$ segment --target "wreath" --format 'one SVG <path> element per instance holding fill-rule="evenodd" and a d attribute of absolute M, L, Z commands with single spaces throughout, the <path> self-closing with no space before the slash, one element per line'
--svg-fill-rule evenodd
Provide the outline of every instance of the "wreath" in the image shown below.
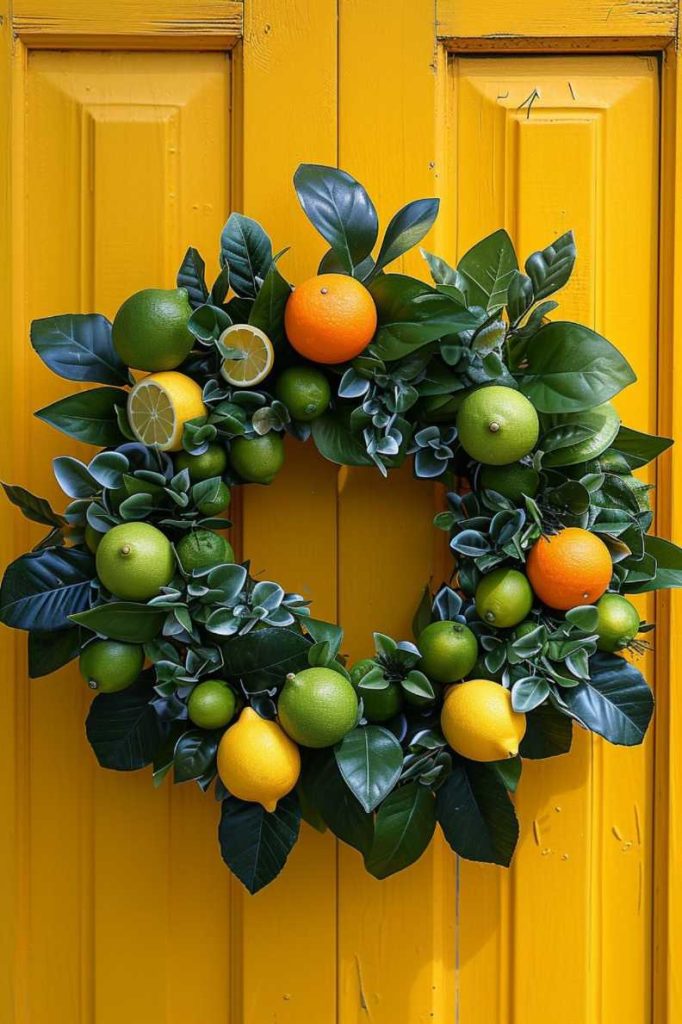
<path fill-rule="evenodd" d="M 623 426 L 610 400 L 636 377 L 619 350 L 590 328 L 550 317 L 558 305 L 551 298 L 570 278 L 577 252 L 570 232 L 529 257 L 520 271 L 511 238 L 500 229 L 467 251 L 456 267 L 422 249 L 433 285 L 386 268 L 423 239 L 437 216 L 437 199 L 407 203 L 391 220 L 378 247 L 377 211 L 363 186 L 341 169 L 302 164 L 293 181 L 304 212 L 329 245 L 316 274 L 292 290 L 262 226 L 234 212 L 221 233 L 219 275 L 209 290 L 202 256 L 188 248 L 172 290 L 146 289 L 125 300 L 112 324 L 100 314 L 60 315 L 32 322 L 31 346 L 54 373 L 73 382 L 97 384 L 37 411 L 39 419 L 98 450 L 89 463 L 67 455 L 53 460 L 54 474 L 69 501 L 63 514 L 19 485 L 3 488 L 27 518 L 48 528 L 46 537 L 6 568 L 0 595 L 0 620 L 28 632 L 29 675 L 43 677 L 76 658 L 86 682 L 97 692 L 87 716 L 86 733 L 100 766 L 123 771 L 151 766 L 155 786 L 172 770 L 175 784 L 193 780 L 220 801 L 219 841 L 223 859 L 251 893 L 278 875 L 299 835 L 301 818 L 358 849 L 372 875 L 381 879 L 413 863 L 427 847 L 438 824 L 457 855 L 508 866 L 519 834 L 512 800 L 525 758 L 547 758 L 569 751 L 574 722 L 616 744 L 640 744 L 651 718 L 654 698 L 628 653 L 645 648 L 646 625 L 627 595 L 682 585 L 682 549 L 648 533 L 653 519 L 648 486 L 633 474 L 672 443 Z M 248 561 L 238 562 L 224 534 L 231 487 L 269 483 L 283 466 L 283 434 L 314 443 L 324 458 L 345 466 L 373 466 L 384 475 L 410 458 L 416 476 L 448 485 L 447 508 L 434 517 L 454 556 L 452 576 L 433 593 L 426 587 L 414 617 L 414 641 L 374 633 L 374 654 L 349 667 L 340 626 L 311 617 L 307 601 L 274 582 L 253 578 Z"/>

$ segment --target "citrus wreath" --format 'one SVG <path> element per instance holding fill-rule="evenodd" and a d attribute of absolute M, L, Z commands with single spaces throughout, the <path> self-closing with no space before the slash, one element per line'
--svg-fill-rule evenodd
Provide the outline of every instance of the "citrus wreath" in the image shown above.
<path fill-rule="evenodd" d="M 224 861 L 252 893 L 278 875 L 299 834 L 301 817 L 361 851 L 367 870 L 380 879 L 413 863 L 427 847 L 438 823 L 453 850 L 467 858 L 509 865 L 519 833 L 512 801 L 524 758 L 545 758 L 568 752 L 574 722 L 616 744 L 641 743 L 653 710 L 652 692 L 625 652 L 642 650 L 648 626 L 626 595 L 682 584 L 682 550 L 648 533 L 653 516 L 646 485 L 633 474 L 672 443 L 623 426 L 610 400 L 636 377 L 618 349 L 588 327 L 548 318 L 558 304 L 548 297 L 567 283 L 576 258 L 571 232 L 529 257 L 522 272 L 508 234 L 500 229 L 470 249 L 455 267 L 423 250 L 434 285 L 385 269 L 422 239 L 437 217 L 437 199 L 411 201 L 391 219 L 375 257 L 378 229 L 376 209 L 364 188 L 345 171 L 303 164 L 293 179 L 303 210 L 330 246 L 316 274 L 293 290 L 282 275 L 269 238 L 255 221 L 233 212 L 221 234 L 220 273 L 209 290 L 201 255 L 188 248 L 174 290 L 145 289 L 125 301 L 111 324 L 99 314 L 61 315 L 32 322 L 30 342 L 49 368 L 65 379 L 101 385 L 61 399 L 35 414 L 68 436 L 101 448 L 88 463 L 67 455 L 53 460 L 55 477 L 70 501 L 62 515 L 22 487 L 5 485 L 7 496 L 28 518 L 49 528 L 48 535 L 6 569 L 0 594 L 0 619 L 28 632 L 29 676 L 45 676 L 75 658 L 95 695 L 85 726 L 99 765 L 120 771 L 152 766 L 155 785 L 172 769 L 176 783 L 194 780 L 222 803 L 218 837 Z M 283 434 L 312 441 L 325 458 L 346 466 L 374 466 L 384 475 L 411 457 L 416 477 L 441 480 L 452 488 L 434 524 L 449 533 L 453 576 L 433 594 L 426 588 L 414 619 L 415 642 L 374 633 L 374 655 L 348 667 L 340 626 L 312 618 L 305 600 L 274 582 L 254 579 L 224 536 L 231 486 L 270 482 L 283 465 Z"/>

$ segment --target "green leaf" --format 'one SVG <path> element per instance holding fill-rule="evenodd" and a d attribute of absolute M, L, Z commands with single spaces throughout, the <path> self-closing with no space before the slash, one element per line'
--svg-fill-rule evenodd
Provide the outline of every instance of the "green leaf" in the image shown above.
<path fill-rule="evenodd" d="M 157 608 L 139 603 L 116 601 L 96 606 L 89 610 L 70 616 L 72 621 L 106 638 L 133 643 L 147 643 L 159 636 L 166 614 Z"/>
<path fill-rule="evenodd" d="M 497 310 L 506 304 L 508 287 L 514 271 L 518 269 L 517 260 L 512 241 L 504 229 L 500 229 L 474 245 L 460 260 L 457 269 L 464 279 L 469 305 L 478 305 L 489 311 Z"/>
<path fill-rule="evenodd" d="M 509 865 L 518 839 L 518 822 L 505 786 L 488 766 L 468 761 L 454 763 L 451 773 L 436 793 L 436 815 L 447 841 L 456 854 L 471 860 Z"/>
<path fill-rule="evenodd" d="M 188 299 L 192 308 L 196 308 L 204 304 L 208 298 L 208 291 L 205 281 L 205 263 L 198 251 L 194 247 L 189 247 L 186 252 L 176 278 L 177 287 L 185 289 L 188 295 Z"/>
<path fill-rule="evenodd" d="M 283 328 L 284 318 L 284 310 L 291 293 L 291 286 L 283 277 L 273 262 L 268 271 L 262 285 L 251 308 L 248 321 L 250 325 L 254 326 L 263 331 L 273 344 L 276 355 L 281 353 L 282 349 L 289 346 Z"/>
<path fill-rule="evenodd" d="M 417 641 L 423 630 L 431 623 L 431 616 L 432 598 L 430 588 L 427 584 L 424 589 L 418 606 L 415 612 L 412 622 L 412 633 Z"/>
<path fill-rule="evenodd" d="M 223 801 L 218 835 L 222 859 L 251 894 L 255 893 L 267 885 L 280 873 L 299 835 L 301 813 L 295 793 L 290 793 L 279 801 L 274 812 L 267 812 L 260 804 L 244 802 L 230 795 Z"/>
<path fill-rule="evenodd" d="M 518 786 L 520 780 L 522 769 L 522 761 L 520 756 L 509 758 L 489 763 L 490 769 L 494 772 L 505 787 L 510 792 L 515 792 Z"/>
<path fill-rule="evenodd" d="M 325 239 L 340 259 L 350 273 L 370 254 L 376 241 L 378 230 L 378 221 L 375 208 L 365 189 L 349 174 L 336 168 L 312 164 L 301 164 L 294 174 L 294 186 L 304 211 L 313 225 Z"/>
<path fill-rule="evenodd" d="M 377 257 L 375 271 L 378 271 L 401 256 L 419 242 L 428 233 L 436 218 L 439 207 L 439 199 L 421 199 L 409 203 L 396 213 L 388 225 Z"/>
<path fill-rule="evenodd" d="M 383 879 L 415 862 L 427 848 L 435 830 L 436 820 L 434 795 L 430 790 L 416 782 L 411 782 L 391 792 L 378 809 L 375 824 L 374 841 L 365 861 L 366 868 L 376 878 Z"/>
<path fill-rule="evenodd" d="M 315 619 L 306 617 L 303 623 L 306 631 L 312 638 L 315 643 L 327 643 L 329 646 L 329 660 L 332 661 L 337 657 L 343 638 L 343 630 L 338 625 Z"/>
<path fill-rule="evenodd" d="M 654 460 L 673 444 L 673 440 L 669 438 L 643 433 L 624 426 L 621 426 L 611 446 L 610 451 L 620 454 L 625 460 L 631 470 L 636 470 Z"/>
<path fill-rule="evenodd" d="M 523 758 L 534 759 L 542 759 L 563 754 L 570 750 L 572 738 L 572 723 L 571 719 L 549 703 L 544 703 L 526 715 L 526 733 L 520 745 L 520 754 Z"/>
<path fill-rule="evenodd" d="M 520 320 L 533 303 L 533 287 L 529 277 L 518 271 L 514 271 L 510 276 L 507 295 L 507 306 L 510 323 L 514 324 Z"/>
<path fill-rule="evenodd" d="M 275 686 L 280 687 L 288 673 L 297 672 L 308 667 L 308 651 L 311 643 L 299 632 L 285 627 L 267 627 L 244 635 L 232 636 L 221 644 L 226 675 L 242 682 L 248 691 L 256 691 Z"/>
<path fill-rule="evenodd" d="M 577 686 L 563 690 L 562 697 L 570 712 L 587 728 L 615 744 L 631 746 L 642 742 L 653 712 L 653 696 L 641 673 L 631 664 L 620 656 L 599 652 L 590 659 L 590 680 L 582 682 Z"/>
<path fill-rule="evenodd" d="M 35 412 L 35 416 L 69 436 L 83 442 L 102 447 L 111 447 L 126 441 L 119 428 L 117 409 L 126 407 L 127 393 L 118 388 L 102 387 L 69 396 Z"/>
<path fill-rule="evenodd" d="M 636 379 L 634 372 L 619 351 L 604 338 L 582 325 L 567 322 L 557 321 L 546 324 L 528 341 L 526 349 L 527 368 L 520 377 L 519 384 L 520 388 L 540 412 L 555 413 L 578 412 L 592 408 L 608 400 Z"/>
<path fill-rule="evenodd" d="M 419 348 L 448 334 L 453 334 L 477 326 L 479 320 L 470 310 L 464 309 L 447 295 L 415 279 L 399 274 L 381 274 L 370 284 L 370 291 L 377 307 L 378 319 L 378 330 L 372 345 L 373 354 L 389 363 L 412 353 Z"/>
<path fill-rule="evenodd" d="M 28 635 L 28 653 L 29 675 L 32 679 L 42 677 L 56 671 L 80 655 L 81 637 L 80 630 L 76 628 L 68 628 L 57 631 L 31 631 Z"/>
<path fill-rule="evenodd" d="M 682 548 L 668 540 L 647 534 L 644 538 L 644 546 L 645 554 L 654 558 L 656 562 L 656 570 L 653 578 L 638 582 L 634 585 L 627 585 L 627 579 L 625 589 L 630 593 L 643 593 L 656 590 L 682 587 Z"/>
<path fill-rule="evenodd" d="M 339 771 L 334 754 L 330 751 L 322 751 L 307 760 L 304 767 L 304 782 L 310 799 L 329 829 L 341 840 L 366 855 L 372 846 L 374 828 L 372 815 L 365 812 L 355 797 L 350 791 Z"/>
<path fill-rule="evenodd" d="M 97 481 L 89 472 L 84 463 L 77 459 L 69 456 L 61 456 L 53 459 L 53 470 L 56 480 L 63 491 L 71 498 L 89 498 L 98 492 L 101 488 Z"/>
<path fill-rule="evenodd" d="M 599 620 L 599 614 L 595 605 L 581 605 L 573 608 L 566 612 L 565 618 L 570 623 L 577 626 L 586 633 L 591 634 L 597 631 Z"/>
<path fill-rule="evenodd" d="M 230 283 L 237 295 L 241 297 L 254 298 L 272 263 L 273 255 L 271 242 L 264 230 L 256 221 L 237 213 L 232 213 L 223 229 L 221 236 L 221 260 L 229 265 Z"/>
<path fill-rule="evenodd" d="M 175 782 L 180 783 L 201 777 L 214 763 L 218 745 L 219 734 L 201 729 L 192 729 L 182 735 L 178 740 L 174 750 L 173 761 Z"/>
<path fill-rule="evenodd" d="M 69 314 L 34 320 L 31 325 L 31 344 L 36 352 L 47 366 L 58 375 L 69 380 L 115 385 L 126 385 L 130 383 L 128 371 L 116 352 L 111 339 L 111 325 L 106 318 L 98 314 Z"/>
<path fill-rule="evenodd" d="M 518 680 L 513 684 L 512 693 L 512 706 L 515 712 L 526 713 L 537 707 L 549 696 L 550 688 L 547 680 L 540 676 L 528 676 Z"/>
<path fill-rule="evenodd" d="M 535 301 L 539 301 L 563 287 L 570 278 L 576 260 L 576 250 L 573 232 L 569 231 L 558 238 L 543 250 L 535 252 L 527 259 L 525 266 L 526 271 L 532 282 Z"/>
<path fill-rule="evenodd" d="M 94 559 L 90 553 L 78 548 L 53 547 L 25 554 L 10 564 L 5 573 L 0 590 L 0 621 L 14 628 L 49 631 L 69 628 L 71 614 L 89 607 L 92 596 L 92 581 L 95 575 Z"/>
<path fill-rule="evenodd" d="M 312 424 L 312 437 L 319 452 L 328 460 L 341 465 L 351 466 L 372 465 L 371 460 L 367 454 L 361 438 L 351 433 L 348 421 L 348 417 L 339 412 L 326 414 L 315 419 Z"/>
<path fill-rule="evenodd" d="M 92 703 L 86 722 L 86 734 L 99 763 L 103 767 L 115 770 L 126 771 L 136 770 L 151 764 L 162 745 L 168 728 L 158 717 L 149 701 L 152 695 L 150 687 L 145 684 L 137 685 L 116 693 L 97 695 Z"/>
<path fill-rule="evenodd" d="M 458 292 L 458 300 L 460 304 L 466 306 L 466 297 L 463 290 L 465 286 L 465 282 L 457 270 L 453 268 L 442 258 L 430 253 L 422 248 L 420 253 L 427 263 L 433 280 L 435 284 L 450 286 Z"/>
<path fill-rule="evenodd" d="M 64 517 L 53 511 L 47 499 L 38 497 L 19 485 L 10 485 L 3 482 L 2 486 L 9 500 L 18 507 L 26 518 L 42 525 L 58 527 L 65 523 Z"/>
<path fill-rule="evenodd" d="M 347 785 L 367 813 L 375 809 L 391 790 L 399 778 L 402 765 L 402 748 L 396 737 L 385 728 L 374 725 L 352 729 L 335 749 L 335 755 L 339 769 Z"/>

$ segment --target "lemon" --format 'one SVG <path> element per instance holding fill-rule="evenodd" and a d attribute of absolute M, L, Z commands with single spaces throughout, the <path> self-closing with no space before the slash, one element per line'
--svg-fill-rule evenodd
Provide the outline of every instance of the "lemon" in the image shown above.
<path fill-rule="evenodd" d="M 417 643 L 418 648 L 422 657 L 421 668 L 430 679 L 442 683 L 450 683 L 460 680 L 470 672 L 478 657 L 478 643 L 475 635 L 466 625 L 453 621 L 446 620 L 430 623 L 420 634 Z"/>
<path fill-rule="evenodd" d="M 239 324 L 230 326 L 221 334 L 218 344 L 222 349 L 235 349 L 240 351 L 240 357 L 226 358 L 222 362 L 220 372 L 226 381 L 236 387 L 251 387 L 263 381 L 271 371 L 274 364 L 274 350 L 271 342 L 262 330 L 250 325 Z"/>
<path fill-rule="evenodd" d="M 301 746 L 319 748 L 332 746 L 342 739 L 356 724 L 358 711 L 358 699 L 352 684 L 341 674 L 325 667 L 313 667 L 287 676 L 278 701 L 278 717 L 281 725 L 287 734 Z"/>
<path fill-rule="evenodd" d="M 482 620 L 498 628 L 507 628 L 519 624 L 530 612 L 533 602 L 533 591 L 525 575 L 516 569 L 500 568 L 482 577 L 476 589 L 475 596 L 476 611 Z"/>
<path fill-rule="evenodd" d="M 201 387 L 188 376 L 174 371 L 150 374 L 138 382 L 132 389 L 128 397 L 127 412 L 130 427 L 137 440 L 147 445 L 166 451 L 179 451 L 182 446 L 183 429 L 186 422 L 207 415 L 203 400 Z"/>
<path fill-rule="evenodd" d="M 195 455 L 182 450 L 175 456 L 175 468 L 177 472 L 186 468 L 189 472 L 190 478 L 194 483 L 222 475 L 227 467 L 227 454 L 225 448 L 218 444 L 209 444 L 205 452 Z"/>
<path fill-rule="evenodd" d="M 279 800 L 293 789 L 299 778 L 301 761 L 298 748 L 277 723 L 263 719 L 252 708 L 248 707 L 242 711 L 237 722 L 225 732 L 219 744 L 217 754 L 217 766 L 219 775 L 227 790 L 234 796 L 242 800 L 259 803 L 269 812 L 274 811 Z"/>
<path fill-rule="evenodd" d="M 446 695 L 441 714 L 441 728 L 449 745 L 459 754 L 471 760 L 486 762 L 495 761 L 516 756 L 526 729 L 526 715 L 513 711 L 510 692 L 491 679 L 475 679 L 453 686 Z"/>
<path fill-rule="evenodd" d="M 287 408 L 293 419 L 302 422 L 310 422 L 322 415 L 328 407 L 331 399 L 331 391 L 327 378 L 320 370 L 305 366 L 295 366 L 285 370 L 278 379 L 275 389 L 275 395 Z"/>
<path fill-rule="evenodd" d="M 112 327 L 112 342 L 119 356 L 126 365 L 140 370 L 151 371 L 171 370 L 180 365 L 192 349 L 194 340 L 188 328 L 188 322 L 192 312 L 185 289 L 162 290 L 158 289 L 145 289 L 134 294 L 125 301 L 117 312 Z"/>
<path fill-rule="evenodd" d="M 172 579 L 175 569 L 175 561 L 171 544 L 164 534 L 154 526 L 143 522 L 128 522 L 114 527 L 103 536 L 96 553 L 96 569 L 98 577 L 107 590 L 123 600 L 144 602 L 157 595 Z"/>
<path fill-rule="evenodd" d="M 504 465 L 517 461 L 527 455 L 536 445 L 539 434 L 539 420 L 535 408 L 524 395 L 512 388 L 499 385 L 481 387 L 468 395 L 462 403 L 457 418 L 457 425 L 460 443 L 468 455 L 479 462 L 490 465 Z"/>
<path fill-rule="evenodd" d="M 233 719 L 236 708 L 236 695 L 223 680 L 209 679 L 198 683 L 192 691 L 187 704 L 189 719 L 197 726 L 204 729 L 217 729 L 225 726 Z"/>
<path fill-rule="evenodd" d="M 284 443 L 279 434 L 271 432 L 263 436 L 252 438 L 239 437 L 232 441 L 230 451 L 230 459 L 233 467 L 239 475 L 246 481 L 264 484 L 270 484 L 284 463 Z"/>
<path fill-rule="evenodd" d="M 234 554 L 231 544 L 223 537 L 214 531 L 206 529 L 197 529 L 185 535 L 176 545 L 176 553 L 184 571 L 188 574 L 193 570 L 207 568 L 212 566 L 234 562 Z"/>
<path fill-rule="evenodd" d="M 596 632 L 599 637 L 597 645 L 599 650 L 612 653 L 624 649 L 636 636 L 640 628 L 640 618 L 639 613 L 633 603 L 621 595 L 608 593 L 602 596 L 597 603 L 598 621 Z"/>
<path fill-rule="evenodd" d="M 215 492 L 212 497 L 208 497 L 197 502 L 197 508 L 204 516 L 216 516 L 226 510 L 230 503 L 231 497 L 230 491 L 225 482 L 221 481 L 217 484 Z"/>
<path fill-rule="evenodd" d="M 485 489 L 494 491 L 513 501 L 521 501 L 524 495 L 533 498 L 539 489 L 540 475 L 534 468 L 517 463 L 513 463 L 509 465 L 491 466 L 482 466 L 479 478 L 480 486 Z"/>
<path fill-rule="evenodd" d="M 587 427 L 594 431 L 593 435 L 584 440 L 547 453 L 543 457 L 542 462 L 545 467 L 567 466 L 583 463 L 602 455 L 614 440 L 620 428 L 620 418 L 613 404 L 608 401 L 592 409 L 579 413 L 558 415 L 555 419 L 557 425 L 574 424 Z"/>
<path fill-rule="evenodd" d="M 144 652 L 142 646 L 134 644 L 115 641 L 106 639 L 93 641 L 84 648 L 79 658 L 79 670 L 91 689 L 106 693 L 116 692 L 128 688 L 138 677 L 144 664 Z"/>

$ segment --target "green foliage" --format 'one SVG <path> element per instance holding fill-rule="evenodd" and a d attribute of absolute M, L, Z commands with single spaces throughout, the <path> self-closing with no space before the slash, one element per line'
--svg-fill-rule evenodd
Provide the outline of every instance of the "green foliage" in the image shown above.
<path fill-rule="evenodd" d="M 116 693 L 97 695 L 92 703 L 86 722 L 86 734 L 101 767 L 122 771 L 136 770 L 152 763 L 165 738 L 167 726 L 159 719 L 149 701 L 150 696 L 148 683 L 144 680 L 134 686 Z"/>
<path fill-rule="evenodd" d="M 461 856 L 476 860 L 509 866 L 518 838 L 518 822 L 505 785 L 490 765 L 460 760 L 453 767 L 452 771 L 436 794 L 436 814 L 446 839 L 453 850 Z"/>
<path fill-rule="evenodd" d="M 381 805 L 376 817 L 373 843 L 365 861 L 366 868 L 375 878 L 383 879 L 415 862 L 425 850 L 432 838 L 436 823 L 435 797 L 428 789 L 416 782 L 411 782 L 392 791 Z"/>
<path fill-rule="evenodd" d="M 130 384 L 129 373 L 115 351 L 111 338 L 111 323 L 99 314 L 69 314 L 33 320 L 31 327 L 31 344 L 38 355 L 53 372 L 66 379 L 81 382 L 90 382 L 120 386 Z"/>
<path fill-rule="evenodd" d="M 223 800 L 221 818 L 218 833 L 221 853 L 225 862 L 250 893 L 258 892 L 278 875 L 284 866 L 289 853 L 297 840 L 300 827 L 300 809 L 295 794 L 290 794 L 279 801 L 275 812 L 268 812 L 259 804 L 247 803 L 231 796 Z"/>
<path fill-rule="evenodd" d="M 74 548 L 51 547 L 24 555 L 12 562 L 5 572 L 0 589 L 0 620 L 6 625 L 30 631 L 40 630 L 45 631 L 66 629 L 71 625 L 70 616 L 89 607 L 92 599 L 92 581 L 94 577 L 94 561 L 89 552 Z"/>
<path fill-rule="evenodd" d="M 375 809 L 392 789 L 400 775 L 402 763 L 402 750 L 399 742 L 389 730 L 374 724 L 363 727 L 358 727 L 347 734 L 335 750 L 338 767 L 346 783 L 365 811 L 369 813 Z"/>
<path fill-rule="evenodd" d="M 240 214 L 234 213 L 228 218 L 221 235 L 221 264 L 228 267 L 230 284 L 235 293 L 240 297 L 255 298 L 272 262 L 273 256 L 272 246 L 270 240 L 260 225 L 255 221 Z"/>
<path fill-rule="evenodd" d="M 118 388 L 103 387 L 79 393 L 60 400 L 36 412 L 35 416 L 76 440 L 102 447 L 116 446 L 125 440 L 119 425 L 120 410 L 125 408 L 127 394 Z"/>

